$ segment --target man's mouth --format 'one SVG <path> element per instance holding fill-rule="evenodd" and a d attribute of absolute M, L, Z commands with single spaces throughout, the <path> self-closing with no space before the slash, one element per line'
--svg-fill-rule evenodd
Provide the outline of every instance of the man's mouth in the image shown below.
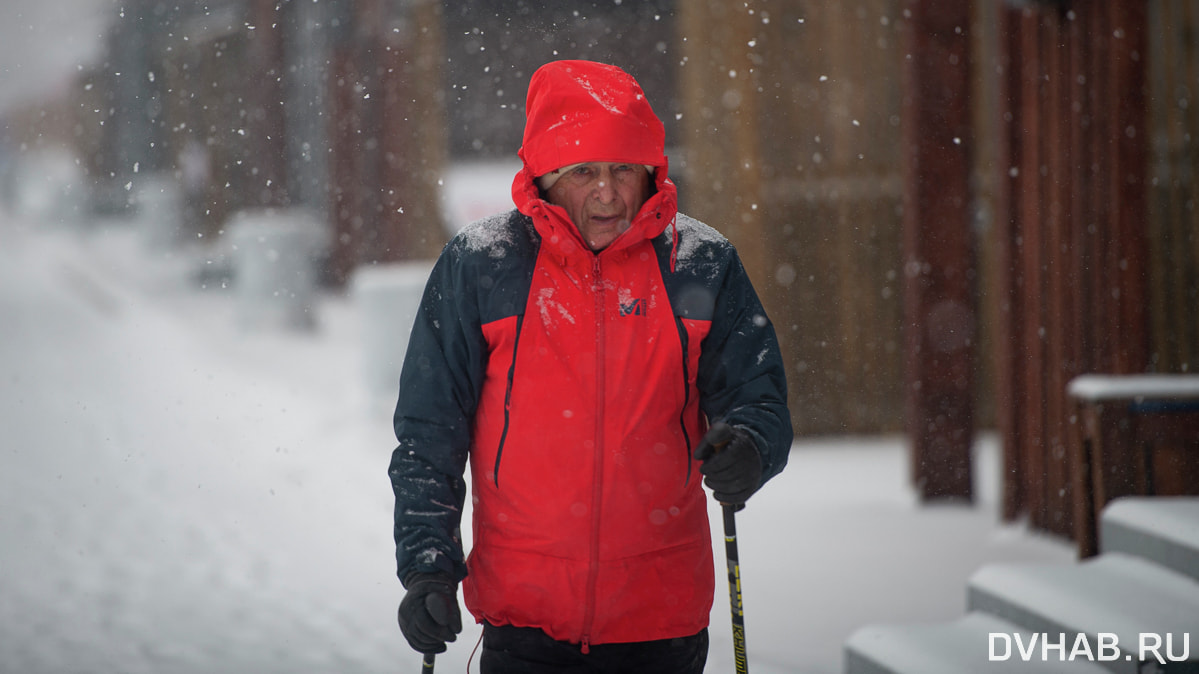
<path fill-rule="evenodd" d="M 619 215 L 602 216 L 594 215 L 590 219 L 595 224 L 603 226 L 613 226 L 618 225 L 621 219 Z"/>

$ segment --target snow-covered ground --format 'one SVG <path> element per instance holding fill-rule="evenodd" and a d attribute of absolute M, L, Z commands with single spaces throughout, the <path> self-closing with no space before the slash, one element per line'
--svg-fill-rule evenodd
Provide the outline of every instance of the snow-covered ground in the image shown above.
<path fill-rule="evenodd" d="M 403 590 L 394 577 L 387 464 L 392 446 L 389 401 L 368 393 L 361 344 L 363 321 L 350 296 L 321 295 L 315 332 L 242 331 L 229 289 L 194 282 L 196 259 L 188 250 L 153 248 L 136 226 L 113 221 L 51 227 L 0 217 L 0 672 L 31 674 L 109 673 L 330 673 L 419 671 L 419 660 L 402 639 L 393 616 Z M 983 437 L 976 456 L 979 502 L 974 506 L 919 507 L 908 484 L 902 437 L 810 439 L 796 443 L 789 467 L 738 516 L 749 657 L 754 672 L 841 672 L 843 640 L 864 623 L 949 621 L 963 614 L 966 578 L 982 564 L 1003 560 L 1073 560 L 1070 546 L 998 521 L 998 456 L 994 438 Z M 710 672 L 732 671 L 727 597 L 720 587 L 713 608 Z M 464 672 L 479 631 L 472 625 L 438 662 L 438 671 Z"/>

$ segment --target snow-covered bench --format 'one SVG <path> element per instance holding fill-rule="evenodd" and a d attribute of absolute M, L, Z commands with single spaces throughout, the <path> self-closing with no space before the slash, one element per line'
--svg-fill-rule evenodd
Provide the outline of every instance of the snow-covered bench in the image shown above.
<path fill-rule="evenodd" d="M 351 285 L 351 292 L 362 322 L 364 374 L 369 392 L 377 398 L 394 400 L 411 330 L 417 314 L 423 290 L 433 266 L 432 260 L 373 265 L 364 265 L 355 270 Z"/>
<path fill-rule="evenodd" d="M 275 329 L 311 329 L 316 325 L 315 306 L 317 286 L 317 260 L 326 243 L 324 227 L 316 215 L 305 209 L 248 209 L 233 214 L 226 226 L 233 250 L 238 322 L 242 328 L 250 330 Z"/>
<path fill-rule="evenodd" d="M 1077 406 L 1078 420 L 1073 429 L 1074 438 L 1071 442 L 1074 497 L 1074 529 L 1080 557 L 1085 558 L 1097 553 L 1099 546 L 1096 514 L 1115 498 L 1131 495 L 1152 495 L 1156 493 L 1155 449 L 1161 447 L 1199 447 L 1199 375 L 1085 375 L 1077 377 L 1069 383 L 1067 391 Z M 1191 485 L 1188 493 L 1195 493 L 1199 485 Z"/>

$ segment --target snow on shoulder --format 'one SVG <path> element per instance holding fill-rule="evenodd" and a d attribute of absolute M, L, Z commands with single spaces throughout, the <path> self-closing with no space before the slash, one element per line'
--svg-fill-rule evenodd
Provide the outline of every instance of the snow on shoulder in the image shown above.
<path fill-rule="evenodd" d="M 513 218 L 514 211 L 500 212 L 468 224 L 456 235 L 455 239 L 464 251 L 473 253 L 486 250 L 489 258 L 496 259 L 505 258 L 515 244 L 515 228 L 508 222 Z"/>
<path fill-rule="evenodd" d="M 710 265 L 716 262 L 719 250 L 730 245 L 728 239 L 714 228 L 692 217 L 679 213 L 676 217 L 675 225 L 678 229 L 677 269 L 681 271 L 695 271 L 702 265 Z M 669 226 L 662 235 L 668 238 L 673 235 Z"/>

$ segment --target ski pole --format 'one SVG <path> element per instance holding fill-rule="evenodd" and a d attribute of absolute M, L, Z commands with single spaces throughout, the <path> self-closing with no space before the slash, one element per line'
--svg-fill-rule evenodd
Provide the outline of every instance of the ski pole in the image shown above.
<path fill-rule="evenodd" d="M 744 620 L 735 520 L 735 512 L 745 506 L 722 503 L 726 556 L 727 560 L 735 668 L 736 674 L 748 674 L 748 666 L 746 648 Z"/>
<path fill-rule="evenodd" d="M 746 649 L 743 605 L 742 600 L 738 551 L 736 535 L 735 513 L 744 508 L 744 503 L 736 504 L 721 502 L 723 518 L 730 601 L 735 670 L 736 674 L 748 674 L 748 665 Z M 724 449 L 733 439 L 732 429 L 722 422 L 713 426 L 713 430 L 720 428 L 713 440 L 713 453 L 717 453 Z"/>
<path fill-rule="evenodd" d="M 435 653 L 423 653 L 422 667 L 421 670 L 422 674 L 432 674 L 434 670 L 435 660 Z"/>

